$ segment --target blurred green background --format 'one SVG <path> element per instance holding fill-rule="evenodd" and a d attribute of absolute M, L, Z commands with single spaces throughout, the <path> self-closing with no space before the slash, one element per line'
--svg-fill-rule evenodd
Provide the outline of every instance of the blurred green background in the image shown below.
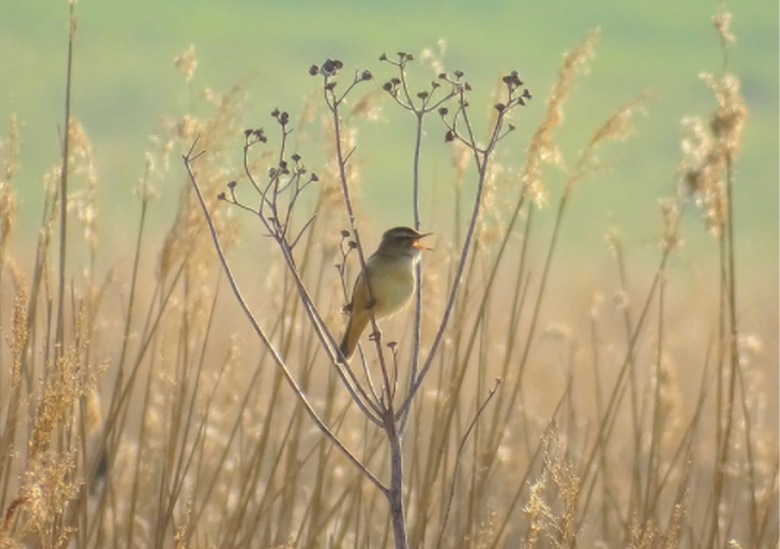
<path fill-rule="evenodd" d="M 137 215 L 131 192 L 143 172 L 148 137 L 162 115 L 209 114 L 209 103 L 195 95 L 173 65 L 173 58 L 194 43 L 199 61 L 191 89 L 225 90 L 243 77 L 248 77 L 249 105 L 241 120 L 246 127 L 272 126 L 268 112 L 276 106 L 296 114 L 320 81 L 307 76 L 308 66 L 330 57 L 342 59 L 348 68 L 370 68 L 376 76 L 375 88 L 391 75 L 390 68 L 376 60 L 382 52 L 436 50 L 438 41 L 445 40 L 444 67 L 464 70 L 475 89 L 474 105 L 483 101 L 487 118 L 489 95 L 501 73 L 517 68 L 536 99 L 513 119 L 520 131 L 505 144 L 502 162 L 520 167 L 528 136 L 543 116 L 544 100 L 554 81 L 563 54 L 579 43 L 591 27 L 603 30 L 589 74 L 579 79 L 559 138 L 570 163 L 593 130 L 617 107 L 647 89 L 657 94 L 637 121 L 637 133 L 629 142 L 609 147 L 602 155 L 610 170 L 578 189 L 567 224 L 569 234 L 562 244 L 577 247 L 585 237 L 599 243 L 612 219 L 637 241 L 654 246 L 662 230 L 655 200 L 671 192 L 680 150 L 680 119 L 692 115 L 707 115 L 715 105 L 711 93 L 698 78 L 699 72 L 719 72 L 723 66 L 718 37 L 709 20 L 720 2 L 637 1 L 607 0 L 584 2 L 453 1 L 445 3 L 398 0 L 394 2 L 320 1 L 267 2 L 251 0 L 187 0 L 114 2 L 82 0 L 75 5 L 79 23 L 74 62 L 73 115 L 81 120 L 93 144 L 101 186 L 101 221 L 104 232 L 135 230 Z M 17 178 L 23 228 L 33 231 L 40 217 L 41 176 L 56 160 L 62 118 L 68 23 L 68 2 L 6 0 L 0 4 L 0 118 L 16 114 L 21 124 L 21 171 Z M 752 268 L 778 270 L 778 3 L 770 0 L 751 0 L 730 5 L 737 42 L 730 59 L 731 70 L 740 76 L 749 111 L 743 150 L 736 164 L 736 209 L 740 258 Z M 385 100 L 382 121 L 366 124 L 359 141 L 365 205 L 383 224 L 409 221 L 408 186 L 411 170 L 412 119 Z M 423 178 L 447 186 L 449 153 L 436 120 L 432 117 L 425 149 L 433 154 L 423 166 Z M 698 215 L 688 215 L 688 233 L 704 235 Z M 183 170 L 175 166 L 170 192 L 177 192 Z M 176 208 L 164 199 L 154 207 L 163 215 Z M 421 89 L 431 77 L 419 69 Z M 243 138 L 236 135 L 236 152 Z"/>

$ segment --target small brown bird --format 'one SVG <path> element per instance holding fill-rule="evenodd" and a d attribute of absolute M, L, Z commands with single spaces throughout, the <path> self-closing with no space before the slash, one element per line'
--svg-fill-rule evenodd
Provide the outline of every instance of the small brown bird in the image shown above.
<path fill-rule="evenodd" d="M 350 318 L 340 345 L 340 349 L 345 358 L 349 359 L 355 351 L 362 333 L 370 321 L 371 315 L 376 319 L 388 317 L 405 306 L 413 294 L 416 286 L 415 265 L 419 261 L 422 250 L 428 249 L 418 241 L 432 233 L 420 233 L 408 227 L 396 227 L 385 232 L 377 251 L 366 260 L 366 269 L 356 279 L 351 302 L 348 306 Z M 365 284 L 368 277 L 369 285 Z"/>

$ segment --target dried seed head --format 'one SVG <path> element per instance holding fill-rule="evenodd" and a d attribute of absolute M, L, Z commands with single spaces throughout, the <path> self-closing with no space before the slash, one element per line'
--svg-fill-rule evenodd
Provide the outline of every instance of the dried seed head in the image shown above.
<path fill-rule="evenodd" d="M 723 43 L 728 46 L 734 43 L 736 39 L 730 28 L 732 17 L 732 13 L 724 11 L 720 11 L 712 16 L 712 21 L 720 36 Z"/>
<path fill-rule="evenodd" d="M 591 319 L 595 319 L 599 317 L 604 304 L 605 298 L 603 293 L 597 291 L 591 296 L 591 300 L 590 315 Z"/>
<path fill-rule="evenodd" d="M 174 63 L 177 69 L 184 75 L 187 82 L 191 81 L 194 75 L 194 71 L 197 67 L 198 62 L 197 59 L 194 45 L 190 45 L 188 49 L 176 57 L 174 59 Z"/>
<path fill-rule="evenodd" d="M 664 221 L 664 235 L 661 244 L 662 249 L 667 250 L 671 250 L 677 247 L 681 244 L 681 238 L 679 234 L 678 228 L 679 210 L 674 199 L 668 197 L 659 199 L 658 203 L 662 213 Z"/>
<path fill-rule="evenodd" d="M 320 68 L 320 74 L 326 77 L 333 76 L 337 71 L 340 67 L 341 63 L 331 59 L 327 59 Z"/>
<path fill-rule="evenodd" d="M 736 153 L 739 149 L 742 131 L 744 127 L 747 110 L 740 89 L 740 80 L 732 74 L 727 74 L 720 78 L 709 75 L 702 75 L 702 79 L 706 82 L 713 92 L 718 103 L 717 107 L 711 116 L 710 125 L 713 134 L 724 148 L 730 153 Z"/>

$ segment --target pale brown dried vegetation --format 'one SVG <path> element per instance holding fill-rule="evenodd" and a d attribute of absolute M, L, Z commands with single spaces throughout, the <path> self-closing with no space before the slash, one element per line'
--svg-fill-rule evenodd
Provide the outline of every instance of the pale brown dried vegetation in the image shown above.
<path fill-rule="evenodd" d="M 29 239 L 15 233 L 18 132 L 14 118 L 0 146 L 3 170 L 0 182 L 0 548 L 204 547 L 245 548 L 393 547 L 392 530 L 383 495 L 315 428 L 274 362 L 281 356 L 310 405 L 346 446 L 384 480 L 392 468 L 379 429 L 355 406 L 307 320 L 316 306 L 329 330 L 340 331 L 354 256 L 341 188 L 342 168 L 356 195 L 356 214 L 370 247 L 379 231 L 361 204 L 360 162 L 371 157 L 354 154 L 345 166 L 336 161 L 337 149 L 363 151 L 352 118 L 367 124 L 378 116 L 379 98 L 371 92 L 355 101 L 337 142 L 321 104 L 310 98 L 288 145 L 322 158 L 305 167 L 318 173 L 290 218 L 295 229 L 314 219 L 291 253 L 311 300 L 303 303 L 281 255 L 250 215 L 239 225 L 236 205 L 217 198 L 229 182 L 239 197 L 251 183 L 236 157 L 244 144 L 245 90 L 241 82 L 224 93 L 204 92 L 209 114 L 165 119 L 150 140 L 137 190 L 138 221 L 132 260 L 115 267 L 105 228 L 98 242 L 100 187 L 86 130 L 71 117 L 71 188 L 67 197 L 58 196 L 61 161 L 44 174 L 45 197 L 38 234 Z M 645 97 L 628 101 L 582 139 L 582 152 L 568 168 L 555 139 L 576 79 L 594 56 L 596 30 L 566 56 L 522 166 L 503 163 L 487 169 L 483 205 L 493 210 L 476 225 L 475 247 L 463 270 L 463 284 L 424 386 L 412 403 L 404 446 L 406 504 L 410 546 L 491 549 L 500 547 L 771 548 L 778 542 L 778 425 L 771 413 L 777 360 L 768 351 L 772 330 L 741 328 L 764 303 L 730 269 L 729 222 L 748 222 L 729 210 L 729 194 L 747 112 L 736 75 L 705 77 L 715 99 L 711 115 L 684 120 L 679 194 L 647 206 L 661 208 L 650 259 L 637 265 L 635 245 L 614 228 L 606 235 L 612 263 L 588 269 L 572 262 L 556 244 L 557 232 L 566 230 L 568 196 L 589 190 L 576 183 L 602 166 L 600 145 L 629 135 L 631 117 L 644 108 Z M 436 232 L 435 250 L 424 259 L 421 357 L 431 345 L 454 277 L 475 163 L 473 149 L 455 140 L 448 186 L 434 215 L 423 210 L 423 229 Z M 177 159 L 196 142 L 204 154 L 193 163 L 216 231 L 240 275 L 247 301 L 267 330 L 271 346 L 262 346 L 224 294 L 224 279 L 201 211 Z M 702 204 L 707 227 L 718 236 L 718 269 L 705 268 L 695 279 L 676 270 L 672 259 L 684 244 L 687 196 Z M 84 231 L 70 248 L 63 345 L 55 345 L 57 203 L 64 198 Z M 381 324 L 399 386 L 410 374 L 406 359 L 411 353 L 411 311 Z M 265 174 L 279 167 L 278 123 L 270 116 L 267 148 L 247 157 L 248 173 Z M 196 52 L 191 47 L 174 61 L 191 93 L 195 88 Z M 551 197 L 559 202 L 553 229 L 545 232 L 537 221 Z M 544 180 L 547 166 L 563 169 L 566 185 L 556 190 Z M 725 45 L 733 43 L 728 16 L 720 13 L 714 21 Z M 150 215 L 171 211 L 168 230 L 151 229 Z M 14 238 L 28 248 L 31 258 L 8 256 Z M 453 221 L 449 231 L 424 224 L 446 216 Z M 376 363 L 370 359 L 359 379 L 376 378 Z M 101 285 L 93 275 L 104 268 L 112 272 Z M 600 241 L 586 251 L 597 256 L 605 245 Z M 428 64 L 443 72 L 438 56 Z M 500 196 L 514 185 L 515 197 Z M 396 113 L 383 104 L 382 117 Z"/>

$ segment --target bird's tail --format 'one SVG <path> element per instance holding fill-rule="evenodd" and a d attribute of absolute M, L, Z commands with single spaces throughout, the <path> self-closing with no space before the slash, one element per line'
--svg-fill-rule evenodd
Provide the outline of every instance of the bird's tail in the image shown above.
<path fill-rule="evenodd" d="M 340 344 L 340 351 L 348 361 L 352 357 L 359 342 L 361 336 L 369 320 L 369 315 L 357 313 L 353 311 Z"/>

